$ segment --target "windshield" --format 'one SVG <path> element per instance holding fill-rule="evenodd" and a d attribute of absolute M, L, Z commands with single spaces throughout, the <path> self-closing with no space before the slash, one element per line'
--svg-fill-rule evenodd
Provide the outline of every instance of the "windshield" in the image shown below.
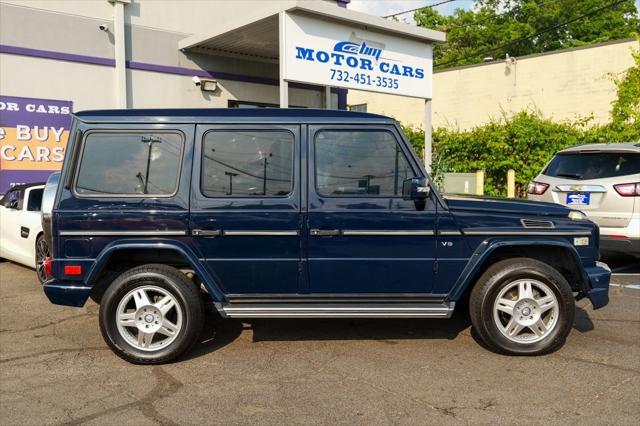
<path fill-rule="evenodd" d="M 46 183 L 44 191 L 42 198 L 42 214 L 51 214 L 54 202 L 55 195 L 56 193 L 60 175 L 60 172 L 55 172 L 50 175 Z"/>
<path fill-rule="evenodd" d="M 547 176 L 583 180 L 588 179 L 609 178 L 613 177 L 631 175 L 640 173 L 640 154 L 632 153 L 609 153 L 599 152 L 597 153 L 571 153 L 557 154 L 551 161 L 542 173 Z"/>

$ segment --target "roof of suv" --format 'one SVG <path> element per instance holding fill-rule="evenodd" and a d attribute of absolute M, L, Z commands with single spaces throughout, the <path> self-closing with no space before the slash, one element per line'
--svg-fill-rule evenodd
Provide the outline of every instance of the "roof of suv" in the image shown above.
<path fill-rule="evenodd" d="M 209 109 L 124 109 L 80 111 L 74 114 L 79 120 L 87 122 L 132 122 L 150 121 L 173 122 L 195 122 L 218 121 L 222 119 L 230 121 L 285 121 L 290 119 L 312 121 L 350 122 L 357 121 L 396 122 L 392 118 L 381 115 L 367 113 L 327 109 L 287 108 L 213 108 Z"/>
<path fill-rule="evenodd" d="M 560 151 L 558 153 L 583 153 L 606 152 L 633 152 L 640 153 L 640 143 L 603 143 L 599 144 L 588 144 L 573 146 Z"/>

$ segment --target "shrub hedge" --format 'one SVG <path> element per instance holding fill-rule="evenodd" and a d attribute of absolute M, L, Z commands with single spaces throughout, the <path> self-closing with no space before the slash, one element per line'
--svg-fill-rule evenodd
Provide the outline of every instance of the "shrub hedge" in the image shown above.
<path fill-rule="evenodd" d="M 573 145 L 591 143 L 640 142 L 640 53 L 634 52 L 635 66 L 618 76 L 611 76 L 618 89 L 618 96 L 612 105 L 611 122 L 605 125 L 590 124 L 591 117 L 570 122 L 555 122 L 545 117 L 537 110 L 525 110 L 511 116 L 504 115 L 500 118 L 465 131 L 448 128 L 436 128 L 433 132 L 433 154 L 432 173 L 437 183 L 444 172 L 466 172 L 485 171 L 485 194 L 493 196 L 506 196 L 506 179 L 509 168 L 516 170 L 516 196 L 524 196 L 528 182 L 534 178 L 557 151 Z M 424 148 L 424 134 L 423 130 L 402 126 L 416 152 L 421 156 Z"/>

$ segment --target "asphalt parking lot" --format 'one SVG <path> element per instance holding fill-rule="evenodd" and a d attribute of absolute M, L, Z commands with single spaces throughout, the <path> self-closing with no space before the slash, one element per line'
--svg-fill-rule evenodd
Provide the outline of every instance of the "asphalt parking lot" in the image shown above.
<path fill-rule="evenodd" d="M 575 326 L 564 348 L 548 356 L 532 358 L 500 356 L 487 351 L 475 342 L 466 313 L 458 311 L 453 320 L 266 320 L 247 322 L 232 321 L 218 322 L 211 315 L 206 329 L 201 342 L 187 359 L 168 365 L 151 367 L 130 365 L 111 353 L 99 334 L 96 304 L 91 303 L 80 309 L 51 305 L 42 292 L 33 271 L 11 263 L 0 263 L 0 421 L 4 424 L 331 424 L 446 424 L 453 423 L 496 424 L 637 424 L 640 414 L 640 294 L 638 274 L 614 276 L 610 305 L 594 312 L 586 301 L 580 301 Z"/>

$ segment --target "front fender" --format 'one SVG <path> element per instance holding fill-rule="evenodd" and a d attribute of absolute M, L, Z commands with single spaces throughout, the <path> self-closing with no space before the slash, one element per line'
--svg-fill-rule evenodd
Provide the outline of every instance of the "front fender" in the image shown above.
<path fill-rule="evenodd" d="M 161 240 L 155 239 L 151 240 L 137 239 L 135 240 L 116 240 L 106 246 L 95 260 L 84 280 L 85 284 L 93 283 L 98 277 L 113 254 L 118 251 L 124 250 L 147 249 L 175 251 L 185 259 L 201 280 L 212 298 L 216 302 L 226 302 L 226 298 L 216 281 L 202 264 L 193 250 L 183 243 L 175 240 Z"/>
<path fill-rule="evenodd" d="M 470 285 L 473 285 L 473 281 L 489 257 L 496 249 L 508 246 L 547 246 L 560 247 L 568 251 L 572 256 L 576 264 L 578 272 L 581 278 L 581 289 L 584 295 L 589 291 L 588 283 L 589 279 L 583 266 L 579 255 L 576 249 L 568 242 L 551 238 L 541 238 L 534 240 L 530 238 L 525 239 L 515 238 L 494 238 L 485 239 L 477 248 L 472 255 L 469 261 L 453 287 L 447 298 L 449 301 L 456 301 L 460 299 Z"/>

